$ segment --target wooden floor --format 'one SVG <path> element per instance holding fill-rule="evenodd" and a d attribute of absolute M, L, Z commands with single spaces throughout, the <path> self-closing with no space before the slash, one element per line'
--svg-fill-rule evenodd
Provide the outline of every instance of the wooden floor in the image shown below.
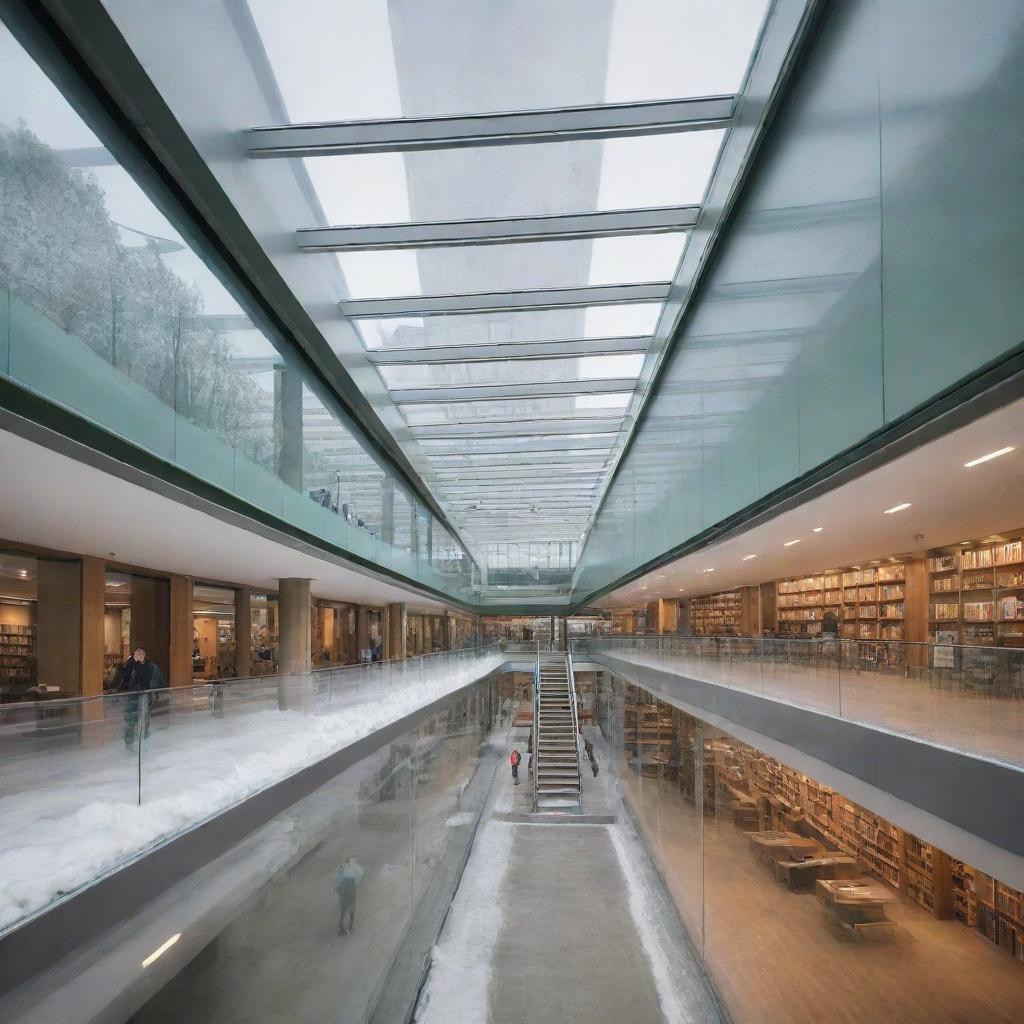
<path fill-rule="evenodd" d="M 1019 1024 L 1024 1018 L 1024 965 L 955 920 L 938 921 L 914 903 L 901 899 L 890 905 L 889 915 L 898 926 L 887 934 L 855 939 L 833 925 L 813 894 L 794 894 L 775 882 L 771 871 L 749 852 L 746 835 L 729 822 L 705 816 L 702 851 L 696 813 L 671 782 L 637 777 L 623 768 L 622 791 L 637 815 L 690 934 L 705 958 L 732 1018 L 747 1024 Z"/>
<path fill-rule="evenodd" d="M 734 659 L 710 660 L 625 649 L 606 652 L 624 660 L 763 695 L 842 717 L 1024 767 L 1024 699 L 1008 696 L 998 696 L 875 671 L 847 672 L 779 661 L 763 670 L 758 661 Z"/>

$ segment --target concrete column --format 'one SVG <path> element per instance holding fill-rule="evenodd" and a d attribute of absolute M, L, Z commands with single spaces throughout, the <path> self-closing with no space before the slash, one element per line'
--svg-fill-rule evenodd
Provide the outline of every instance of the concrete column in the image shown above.
<path fill-rule="evenodd" d="M 193 680 L 192 660 L 194 645 L 194 586 L 192 578 L 173 575 L 170 579 L 170 614 L 169 657 L 166 669 L 166 680 L 171 687 L 192 686 Z"/>
<path fill-rule="evenodd" d="M 678 602 L 675 600 L 660 598 L 657 603 L 657 633 L 662 634 L 670 634 L 676 632 L 678 620 Z"/>
<path fill-rule="evenodd" d="M 102 695 L 105 674 L 104 653 L 104 632 L 105 580 L 106 566 L 102 559 L 86 556 L 81 559 L 82 588 L 81 609 L 81 652 L 80 675 L 82 697 Z"/>
<path fill-rule="evenodd" d="M 274 417 L 275 465 L 277 474 L 284 483 L 298 491 L 303 491 L 303 430 L 302 379 L 296 372 L 284 365 L 279 364 L 274 367 Z"/>
<path fill-rule="evenodd" d="M 434 560 L 433 553 L 433 528 L 434 516 L 428 514 L 426 522 L 426 560 L 429 565 L 433 565 Z"/>
<path fill-rule="evenodd" d="M 75 696 L 81 692 L 81 661 L 82 601 L 81 563 L 77 561 L 63 561 L 39 559 L 37 563 L 37 617 L 36 634 L 37 684 L 59 688 L 62 695 Z"/>
<path fill-rule="evenodd" d="M 285 578 L 279 580 L 279 669 L 282 674 L 287 674 L 308 672 L 311 667 L 311 645 L 312 641 L 311 618 L 310 579 L 300 578 Z"/>
<path fill-rule="evenodd" d="M 251 592 L 248 587 L 240 587 L 235 590 L 235 625 L 236 647 L 236 676 L 242 678 L 250 676 L 252 665 L 252 635 Z"/>
<path fill-rule="evenodd" d="M 393 660 L 403 660 L 406 656 L 407 616 L 406 603 L 392 603 L 387 606 L 388 618 L 388 656 Z"/>

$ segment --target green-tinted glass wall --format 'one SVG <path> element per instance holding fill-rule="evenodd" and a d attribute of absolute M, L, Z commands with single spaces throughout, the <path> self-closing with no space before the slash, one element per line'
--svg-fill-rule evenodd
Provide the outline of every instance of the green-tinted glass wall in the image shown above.
<path fill-rule="evenodd" d="M 725 241 L 684 326 L 661 383 L 582 552 L 573 595 L 580 600 L 712 527 L 875 434 L 987 364 L 1010 354 L 1024 339 L 1024 130 L 1018 107 L 1024 91 L 1024 7 L 1013 0 L 966 4 L 951 0 L 849 0 L 827 6 L 804 65 L 786 97 Z"/>

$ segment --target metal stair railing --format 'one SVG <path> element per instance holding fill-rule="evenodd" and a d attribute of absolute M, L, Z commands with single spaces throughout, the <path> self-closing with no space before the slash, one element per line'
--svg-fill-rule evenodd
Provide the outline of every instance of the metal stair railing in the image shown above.
<path fill-rule="evenodd" d="M 532 749 L 530 767 L 533 780 L 533 810 L 537 811 L 538 799 L 538 785 L 539 779 L 538 770 L 540 747 L 540 682 L 541 678 L 540 657 L 540 639 L 536 643 L 536 656 L 534 673 L 533 700 Z"/>
<path fill-rule="evenodd" d="M 579 751 L 579 740 L 580 736 L 576 694 L 574 679 L 574 674 L 571 649 L 566 649 L 566 664 L 569 698 L 572 711 L 573 735 L 578 783 L 578 806 L 582 811 L 582 769 Z"/>

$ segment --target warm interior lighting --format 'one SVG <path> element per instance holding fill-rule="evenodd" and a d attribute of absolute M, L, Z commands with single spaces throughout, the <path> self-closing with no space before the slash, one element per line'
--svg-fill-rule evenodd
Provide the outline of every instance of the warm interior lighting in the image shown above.
<path fill-rule="evenodd" d="M 970 468 L 989 461 L 1016 450 L 1013 446 L 1007 446 L 967 462 L 964 464 L 965 468 Z"/>
<path fill-rule="evenodd" d="M 746 561 L 751 560 L 756 558 L 758 556 L 755 554 L 748 554 L 741 559 L 742 561 Z"/>
<path fill-rule="evenodd" d="M 706 568 L 702 571 L 705 573 L 711 573 L 715 571 L 715 569 L 713 568 Z"/>
<path fill-rule="evenodd" d="M 784 542 L 784 546 L 787 547 L 800 543 L 800 539 L 796 539 Z"/>
<path fill-rule="evenodd" d="M 891 514 L 896 513 L 911 507 L 912 503 L 909 502 L 905 502 L 884 510 L 884 514 Z"/>
<path fill-rule="evenodd" d="M 176 943 L 181 938 L 181 933 L 176 933 L 167 940 L 146 958 L 142 962 L 142 966 L 145 968 L 149 966 L 154 962 Z"/>
<path fill-rule="evenodd" d="M 812 532 L 817 533 L 819 533 L 823 531 L 824 527 L 818 526 L 820 527 L 815 527 Z"/>

